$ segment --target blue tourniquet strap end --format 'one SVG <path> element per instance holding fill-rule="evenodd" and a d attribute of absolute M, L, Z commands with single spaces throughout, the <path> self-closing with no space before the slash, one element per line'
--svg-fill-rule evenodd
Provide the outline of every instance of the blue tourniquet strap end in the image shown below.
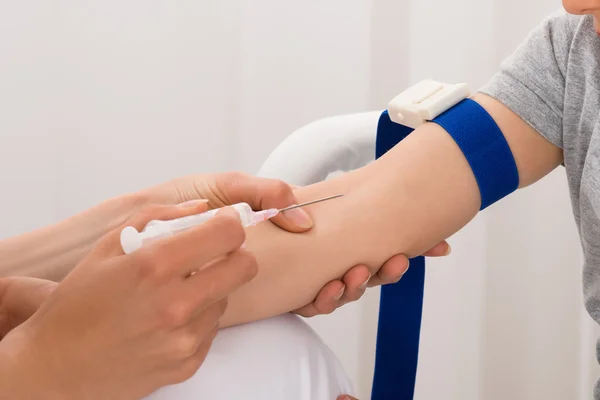
<path fill-rule="evenodd" d="M 376 351 L 376 359 L 371 400 L 413 400 L 417 372 L 425 272 L 425 257 L 418 257 L 410 260 L 410 268 L 398 283 L 382 286 L 381 292 Z"/>
<path fill-rule="evenodd" d="M 425 261 L 423 257 L 418 257 L 410 261 L 410 268 L 399 282 L 395 284 L 382 286 L 379 316 L 374 377 L 371 400 L 413 400 L 417 368 L 425 267 Z M 413 129 L 392 122 L 386 110 L 380 117 L 378 125 L 376 145 L 376 158 L 380 157 L 411 133 Z"/>
<path fill-rule="evenodd" d="M 381 292 L 374 378 L 371 400 L 412 400 L 414 396 L 418 359 L 424 288 L 425 268 L 425 261 L 422 256 L 411 260 L 411 267 L 397 284 L 382 286 Z M 518 188 L 519 180 L 517 168 L 511 151 L 502 133 L 490 115 L 475 101 L 468 99 L 461 102 L 432 121 L 444 128 L 453 138 L 469 162 L 478 184 L 481 197 L 481 211 Z M 379 119 L 376 144 L 376 157 L 379 158 L 411 133 L 413 129 L 392 122 L 386 110 Z"/>

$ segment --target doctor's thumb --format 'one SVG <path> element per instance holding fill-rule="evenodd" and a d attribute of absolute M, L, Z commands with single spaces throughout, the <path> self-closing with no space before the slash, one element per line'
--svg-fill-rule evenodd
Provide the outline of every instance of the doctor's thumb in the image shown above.
<path fill-rule="evenodd" d="M 295 229 L 288 226 L 286 230 L 293 231 L 304 231 L 309 229 L 313 227 L 313 222 L 309 214 L 299 208 L 297 208 L 282 212 L 282 218 L 278 220 L 280 226 L 283 225 L 292 225 L 298 228 Z M 285 222 L 281 220 L 284 218 Z"/>

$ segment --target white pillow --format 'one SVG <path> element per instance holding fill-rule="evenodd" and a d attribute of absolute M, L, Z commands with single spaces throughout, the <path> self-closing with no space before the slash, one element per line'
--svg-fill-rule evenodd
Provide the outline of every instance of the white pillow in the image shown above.
<path fill-rule="evenodd" d="M 375 159 L 376 132 L 381 110 L 361 113 L 342 115 L 323 119 L 313 122 L 293 132 L 274 149 L 263 164 L 257 176 L 280 179 L 290 184 L 304 186 L 325 180 L 330 174 L 340 171 L 346 172 L 362 167 Z"/>
<path fill-rule="evenodd" d="M 254 400 L 335 400 L 341 394 L 354 394 L 353 386 L 336 356 L 312 329 L 296 315 L 287 314 L 278 317 L 222 330 L 217 335 L 205 362 L 194 376 L 186 382 L 162 388 L 147 398 L 147 400 L 231 400 L 235 399 Z"/>

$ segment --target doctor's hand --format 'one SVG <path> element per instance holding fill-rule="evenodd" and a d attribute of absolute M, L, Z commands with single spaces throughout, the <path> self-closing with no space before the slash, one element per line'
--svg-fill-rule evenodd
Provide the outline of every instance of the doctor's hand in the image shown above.
<path fill-rule="evenodd" d="M 8 360 L 9 367 L 0 374 L 0 380 L 10 387 L 11 398 L 46 398 L 125 399 L 140 398 L 163 386 L 184 381 L 195 373 L 205 358 L 218 329 L 218 323 L 226 308 L 228 294 L 254 277 L 257 271 L 256 261 L 250 253 L 241 248 L 246 234 L 234 210 L 225 209 L 212 219 L 200 226 L 156 242 L 129 255 L 124 255 L 120 246 L 120 229 L 113 231 L 100 240 L 95 247 L 49 295 L 34 315 L 9 333 L 0 343 L 0 362 Z M 204 211 L 207 205 L 199 203 L 189 207 L 169 206 L 154 206 L 133 217 L 127 224 L 140 229 L 151 219 L 172 219 Z M 42 392 L 30 392 L 36 388 Z"/>
<path fill-rule="evenodd" d="M 46 299 L 54 290 L 57 285 L 55 282 L 47 280 L 27 277 L 9 277 L 0 279 L 0 340 L 6 336 L 9 332 L 24 322 L 32 316 Z"/>
<path fill-rule="evenodd" d="M 318 294 L 313 303 L 296 310 L 296 313 L 304 317 L 310 317 L 325 314 L 330 314 L 338 308 L 346 304 L 360 299 L 368 287 L 378 286 L 395 283 L 399 281 L 409 268 L 409 259 L 404 255 L 396 255 L 388 260 L 378 271 L 376 275 L 371 276 L 367 265 L 359 265 L 352 268 L 343 276 L 342 280 L 335 280 L 330 282 L 323 287 Z M 432 257 L 439 257 L 448 255 L 451 250 L 450 245 L 445 241 L 444 240 L 422 255 Z"/>

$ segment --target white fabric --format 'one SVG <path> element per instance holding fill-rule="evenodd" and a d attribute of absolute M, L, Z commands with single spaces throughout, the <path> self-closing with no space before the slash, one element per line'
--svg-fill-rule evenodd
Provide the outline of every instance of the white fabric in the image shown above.
<path fill-rule="evenodd" d="M 291 313 L 270 319 L 225 329 L 219 332 L 203 365 L 191 379 L 180 384 L 162 388 L 145 399 L 148 400 L 231 400 L 235 399 L 256 400 L 334 400 L 341 394 L 355 394 L 352 385 L 337 358 L 312 329 L 298 317 Z"/>
<path fill-rule="evenodd" d="M 281 179 L 288 183 L 298 185 L 306 185 L 325 180 L 330 174 L 340 171 L 349 171 L 361 167 L 374 160 L 375 156 L 375 145 L 377 124 L 381 111 L 376 111 L 331 117 L 319 120 L 309 124 L 295 131 L 289 136 L 270 154 L 257 175 L 263 177 Z"/>

